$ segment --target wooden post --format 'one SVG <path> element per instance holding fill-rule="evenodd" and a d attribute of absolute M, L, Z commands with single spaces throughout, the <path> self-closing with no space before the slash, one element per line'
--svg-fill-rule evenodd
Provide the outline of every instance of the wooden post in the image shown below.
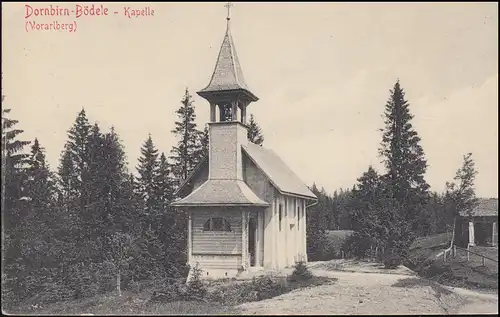
<path fill-rule="evenodd" d="M 243 103 L 240 109 L 241 111 L 241 122 L 246 125 L 246 106 L 247 106 L 245 102 L 244 105 Z"/>
<path fill-rule="evenodd" d="M 210 122 L 215 122 L 216 120 L 216 104 L 214 103 L 210 103 Z"/>
<path fill-rule="evenodd" d="M 306 262 L 308 261 L 307 250 L 307 218 L 306 201 L 304 200 L 302 200 L 303 208 L 302 207 L 303 212 L 302 215 L 303 219 L 302 224 L 302 232 L 303 246 L 304 262 L 308 263 Z"/>
<path fill-rule="evenodd" d="M 237 101 L 235 101 L 231 103 L 231 121 L 238 121 L 237 111 L 238 107 L 237 105 Z"/>
<path fill-rule="evenodd" d="M 247 211 L 243 210 L 241 214 L 242 218 L 242 265 L 245 270 L 248 268 L 248 215 Z"/>
<path fill-rule="evenodd" d="M 188 265 L 192 266 L 191 265 L 192 257 L 192 215 L 191 211 L 188 211 Z"/>
<path fill-rule="evenodd" d="M 497 221 L 493 222 L 492 227 L 492 245 L 495 246 L 497 245 L 498 236 L 497 229 L 497 222 L 495 222 Z"/>
<path fill-rule="evenodd" d="M 261 234 L 263 230 L 263 215 L 261 211 L 257 211 L 257 223 L 255 237 L 256 235 L 255 248 L 255 266 L 261 266 L 261 244 L 262 236 Z"/>
<path fill-rule="evenodd" d="M 470 221 L 469 224 L 469 244 L 473 246 L 475 245 L 475 230 L 473 221 Z"/>
<path fill-rule="evenodd" d="M 281 234 L 279 230 L 279 206 L 280 202 L 279 199 L 279 195 L 276 191 L 276 195 L 274 199 L 274 204 L 275 208 L 274 209 L 273 223 L 274 249 L 273 258 L 274 268 L 278 268 L 280 267 L 281 245 Z"/>

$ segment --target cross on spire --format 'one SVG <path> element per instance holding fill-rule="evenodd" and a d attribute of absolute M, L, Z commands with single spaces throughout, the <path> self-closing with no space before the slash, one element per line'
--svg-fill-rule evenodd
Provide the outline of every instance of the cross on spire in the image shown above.
<path fill-rule="evenodd" d="M 227 8 L 227 16 L 226 18 L 229 22 L 230 18 L 230 10 L 233 5 L 231 2 L 226 2 L 228 3 L 224 6 Z"/>

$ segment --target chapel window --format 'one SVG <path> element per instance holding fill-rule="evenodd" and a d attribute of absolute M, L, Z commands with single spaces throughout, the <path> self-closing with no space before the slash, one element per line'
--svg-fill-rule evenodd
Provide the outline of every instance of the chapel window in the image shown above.
<path fill-rule="evenodd" d="M 208 219 L 205 223 L 203 227 L 203 231 L 216 231 L 229 232 L 231 231 L 231 227 L 230 222 L 225 219 L 221 217 L 215 217 Z"/>

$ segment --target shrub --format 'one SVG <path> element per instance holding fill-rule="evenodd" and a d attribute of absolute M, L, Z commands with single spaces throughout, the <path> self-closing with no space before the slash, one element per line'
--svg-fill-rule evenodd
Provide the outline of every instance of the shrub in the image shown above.
<path fill-rule="evenodd" d="M 210 293 L 209 297 L 210 301 L 232 305 L 236 305 L 241 303 L 258 301 L 274 297 L 290 291 L 284 278 L 278 279 L 267 276 L 262 276 L 264 277 L 253 278 L 252 281 L 238 282 L 222 285 L 218 287 Z"/>
<path fill-rule="evenodd" d="M 187 295 L 187 291 L 183 285 L 176 281 L 169 281 L 159 288 L 154 290 L 151 299 L 154 303 L 156 301 L 167 302 L 176 301 L 186 297 Z"/>
<path fill-rule="evenodd" d="M 310 279 L 314 276 L 313 275 L 307 267 L 306 263 L 303 261 L 300 261 L 296 262 L 295 268 L 291 275 L 289 276 L 289 280 L 298 282 L 301 281 L 305 281 Z"/>
<path fill-rule="evenodd" d="M 401 263 L 401 258 L 398 254 L 394 253 L 390 253 L 386 255 L 384 259 L 384 265 L 386 269 L 394 269 L 398 267 Z"/>
<path fill-rule="evenodd" d="M 365 257 L 366 253 L 370 248 L 373 242 L 369 237 L 363 236 L 356 232 L 355 232 L 344 240 L 342 244 L 341 249 L 345 252 L 353 255 L 358 258 L 362 258 Z"/>
<path fill-rule="evenodd" d="M 197 264 L 192 270 L 192 276 L 188 283 L 186 291 L 186 296 L 188 299 L 195 300 L 202 300 L 206 296 L 207 292 L 206 286 L 202 283 L 201 277 L 202 271 Z"/>
<path fill-rule="evenodd" d="M 257 301 L 271 298 L 282 294 L 287 292 L 287 288 L 286 281 L 281 280 L 276 280 L 268 276 L 261 277 L 252 280 L 252 287 L 256 297 Z"/>

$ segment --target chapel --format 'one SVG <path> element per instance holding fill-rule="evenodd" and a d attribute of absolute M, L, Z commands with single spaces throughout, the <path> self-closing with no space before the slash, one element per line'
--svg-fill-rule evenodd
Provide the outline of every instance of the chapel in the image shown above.
<path fill-rule="evenodd" d="M 307 261 L 306 234 L 306 218 L 307 208 L 317 203 L 317 198 L 292 170 L 270 149 L 251 143 L 247 136 L 247 107 L 259 99 L 246 84 L 230 30 L 229 7 L 226 30 L 214 70 L 208 85 L 197 93 L 210 104 L 209 140 L 209 155 L 199 163 L 186 179 L 180 185 L 175 194 L 176 198 L 171 205 L 188 213 L 188 264 L 192 267 L 197 265 L 203 272 L 203 276 L 214 278 L 236 276 L 246 271 L 262 269 L 278 269 L 294 265 L 297 260 Z"/>

